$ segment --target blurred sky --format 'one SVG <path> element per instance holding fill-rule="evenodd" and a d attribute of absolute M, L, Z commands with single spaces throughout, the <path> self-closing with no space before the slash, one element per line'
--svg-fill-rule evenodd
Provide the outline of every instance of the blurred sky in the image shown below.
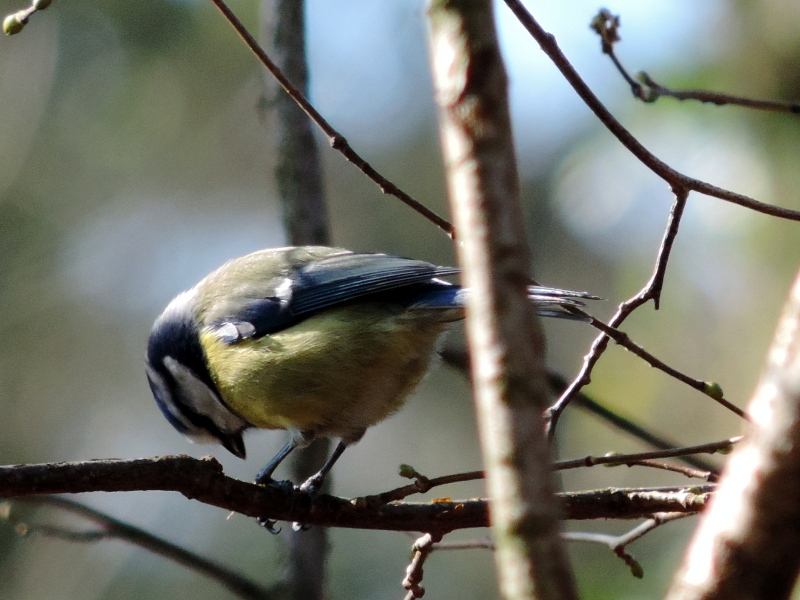
<path fill-rule="evenodd" d="M 231 257 L 284 242 L 272 175 L 274 143 L 257 63 L 209 2 L 148 0 L 132 3 L 61 0 L 33 18 L 22 34 L 0 39 L 0 326 L 5 344 L 0 350 L 0 461 L 7 463 L 212 452 L 232 475 L 250 479 L 284 440 L 281 433 L 252 433 L 245 463 L 219 449 L 189 445 L 161 418 L 147 387 L 141 362 L 151 322 L 173 296 Z M 629 155 L 596 121 L 501 2 L 497 19 L 508 68 L 523 195 L 538 279 L 548 284 L 588 290 L 608 299 L 592 306 L 604 318 L 648 280 L 672 199 L 669 188 Z M 797 226 L 692 194 L 674 252 L 659 313 L 646 306 L 625 325 L 632 337 L 669 363 L 699 379 L 719 381 L 731 401 L 743 406 L 756 380 L 783 299 L 798 266 Z M 308 5 L 309 56 L 314 104 L 366 159 L 408 192 L 444 215 L 447 211 L 428 65 L 423 1 L 313 0 Z M 676 169 L 770 203 L 798 209 L 797 118 L 664 100 L 649 106 L 634 101 L 588 26 L 599 5 L 576 1 L 527 4 L 602 100 L 643 143 Z M 605 4 L 623 19 L 618 55 L 633 73 L 645 68 L 657 81 L 678 87 L 707 87 L 777 100 L 799 98 L 800 12 L 792 0 L 749 1 L 627 0 Z M 82 546 L 42 538 L 20 539 L 0 526 L 0 564 L 10 576 L 0 582 L 0 598 L 228 598 L 216 585 L 128 546 L 112 542 Z M 430 475 L 477 469 L 480 462 L 467 383 L 441 366 L 427 379 L 402 412 L 372 430 L 336 467 L 335 492 L 348 496 L 372 493 L 402 484 L 394 470 L 403 461 Z M 279 543 L 245 519 L 233 518 L 171 494 L 88 494 L 83 500 L 269 582 L 279 578 Z M 358 250 L 382 251 L 447 263 L 454 259 L 448 238 L 388 197 L 321 142 L 335 243 Z M 590 390 L 599 400 L 689 444 L 738 434 L 740 423 L 707 400 L 613 347 L 597 368 Z M 635 548 L 649 578 L 635 582 L 621 563 L 600 546 L 572 547 L 585 597 L 656 598 L 665 588 L 692 523 L 662 528 Z M 331 573 L 332 598 L 397 596 L 411 540 L 397 534 L 335 531 Z M 479 552 L 435 555 L 425 581 L 436 598 L 495 597 L 491 557 Z M 577 411 L 562 420 L 558 451 L 565 457 L 642 448 Z M 578 323 L 549 322 L 547 326 L 550 365 L 571 376 L 594 335 Z M 568 489 L 683 482 L 675 478 L 627 469 L 591 469 L 563 476 Z M 240 0 L 231 5 L 256 32 L 257 4 Z M 455 498 L 481 495 L 480 484 L 446 491 Z M 21 7 L 9 0 L 0 0 L 4 15 Z M 579 524 L 622 531 L 628 524 Z"/>

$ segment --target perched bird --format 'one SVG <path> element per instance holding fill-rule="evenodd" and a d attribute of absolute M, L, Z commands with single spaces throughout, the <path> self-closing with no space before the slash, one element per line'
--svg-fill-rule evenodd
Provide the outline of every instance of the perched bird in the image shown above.
<path fill-rule="evenodd" d="M 146 366 L 150 387 L 163 414 L 178 431 L 195 441 L 219 443 L 239 458 L 246 457 L 242 433 L 249 428 L 286 429 L 292 434 L 289 442 L 264 468 L 255 481 L 267 484 L 279 463 L 296 448 L 305 446 L 318 437 L 335 437 L 341 441 L 321 470 L 301 487 L 315 491 L 345 448 L 360 439 L 367 429 L 397 410 L 426 373 L 442 333 L 450 322 L 462 319 L 467 290 L 440 278 L 457 274 L 457 269 L 390 255 L 358 253 L 331 247 L 286 247 L 262 250 L 228 262 L 170 302 L 153 326 L 147 349 Z M 542 316 L 582 319 L 570 310 L 582 306 L 581 299 L 595 298 L 585 293 L 531 285 L 528 298 Z"/>

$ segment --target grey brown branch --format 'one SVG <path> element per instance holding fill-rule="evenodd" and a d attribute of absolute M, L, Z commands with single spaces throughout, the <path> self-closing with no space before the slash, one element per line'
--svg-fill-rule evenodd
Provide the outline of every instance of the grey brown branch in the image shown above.
<path fill-rule="evenodd" d="M 647 103 L 653 103 L 663 96 L 670 97 L 680 101 L 695 101 L 717 105 L 732 105 L 759 110 L 796 114 L 800 113 L 800 102 L 783 102 L 754 99 L 730 94 L 698 89 L 675 90 L 659 84 L 644 71 L 638 73 L 636 78 L 632 77 L 616 55 L 615 46 L 621 39 L 619 35 L 620 18 L 606 9 L 601 9 L 591 22 L 591 28 L 600 36 L 602 52 L 608 56 L 630 87 L 633 96 Z"/>
<path fill-rule="evenodd" d="M 252 517 L 335 527 L 398 531 L 446 532 L 489 525 L 486 500 L 472 500 L 418 503 L 384 502 L 377 496 L 349 499 L 320 494 L 313 499 L 299 490 L 256 485 L 228 477 L 214 458 L 198 459 L 183 455 L 129 460 L 116 459 L 69 463 L 0 466 L 0 499 L 36 495 L 99 492 L 154 491 L 178 492 L 190 499 Z M 564 518 L 581 520 L 602 518 L 627 519 L 646 517 L 657 512 L 697 512 L 702 510 L 714 489 L 713 485 L 648 489 L 613 489 L 566 493 L 559 495 Z"/>
<path fill-rule="evenodd" d="M 730 456 L 720 482 L 719 492 L 710 511 L 698 527 L 668 596 L 668 600 L 782 600 L 790 597 L 800 571 L 800 504 L 800 351 L 800 276 L 798 276 L 778 325 L 763 374 L 748 408 L 752 423 L 748 434 Z"/>

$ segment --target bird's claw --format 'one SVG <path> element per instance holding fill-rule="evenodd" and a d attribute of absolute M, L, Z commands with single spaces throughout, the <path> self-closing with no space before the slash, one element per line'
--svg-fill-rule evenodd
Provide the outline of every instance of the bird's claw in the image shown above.
<path fill-rule="evenodd" d="M 312 476 L 301 485 L 297 486 L 287 480 L 277 481 L 268 476 L 256 478 L 255 483 L 258 485 L 266 486 L 286 492 L 294 492 L 298 491 L 306 494 L 312 498 L 317 495 L 321 486 L 324 481 L 324 477 L 316 476 Z M 255 519 L 259 525 L 274 535 L 279 534 L 282 529 L 275 527 L 277 520 L 262 518 Z M 298 522 L 293 522 L 292 529 L 297 532 L 309 530 L 312 526 Z"/>
<path fill-rule="evenodd" d="M 276 489 L 287 493 L 296 490 L 297 488 L 293 483 L 287 480 L 278 481 L 268 476 L 256 478 L 255 484 Z M 276 535 L 281 532 L 281 528 L 277 527 L 276 526 L 277 521 L 273 519 L 261 518 L 256 518 L 256 522 L 270 533 Z"/>
<path fill-rule="evenodd" d="M 305 531 L 311 530 L 312 526 L 310 525 L 298 522 L 293 522 L 292 525 L 292 530 L 296 532 Z"/>
<path fill-rule="evenodd" d="M 272 519 L 258 518 L 256 520 L 258 524 L 272 534 L 275 535 L 279 534 L 281 532 L 281 528 L 275 527 L 277 521 Z"/>

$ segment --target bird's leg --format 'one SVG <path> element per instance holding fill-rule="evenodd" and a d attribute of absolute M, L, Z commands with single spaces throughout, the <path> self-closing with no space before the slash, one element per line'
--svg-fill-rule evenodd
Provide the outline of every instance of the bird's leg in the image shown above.
<path fill-rule="evenodd" d="M 274 472 L 280 464 L 297 446 L 297 442 L 292 438 L 265 466 L 256 477 L 255 483 L 259 485 L 276 485 L 277 483 L 272 477 Z M 273 534 L 278 534 L 281 530 L 275 527 L 276 521 L 271 519 L 257 518 L 257 523 Z M 283 483 L 289 484 L 288 481 Z"/>
<path fill-rule="evenodd" d="M 293 439 L 291 439 L 263 468 L 256 477 L 255 483 L 261 485 L 267 485 L 274 482 L 272 475 L 283 460 L 297 447 L 297 442 Z"/>
<path fill-rule="evenodd" d="M 343 441 L 340 441 L 320 470 L 304 482 L 299 489 L 307 493 L 312 496 L 316 494 L 322 486 L 328 474 L 334 465 L 346 448 L 348 444 Z M 295 521 L 292 526 L 294 531 L 303 531 L 307 530 L 311 527 Z"/>
<path fill-rule="evenodd" d="M 341 440 L 325 463 L 319 471 L 308 479 L 300 486 L 300 490 L 304 491 L 311 495 L 315 494 L 321 487 L 326 477 L 334 465 L 346 448 L 348 444 Z"/>

